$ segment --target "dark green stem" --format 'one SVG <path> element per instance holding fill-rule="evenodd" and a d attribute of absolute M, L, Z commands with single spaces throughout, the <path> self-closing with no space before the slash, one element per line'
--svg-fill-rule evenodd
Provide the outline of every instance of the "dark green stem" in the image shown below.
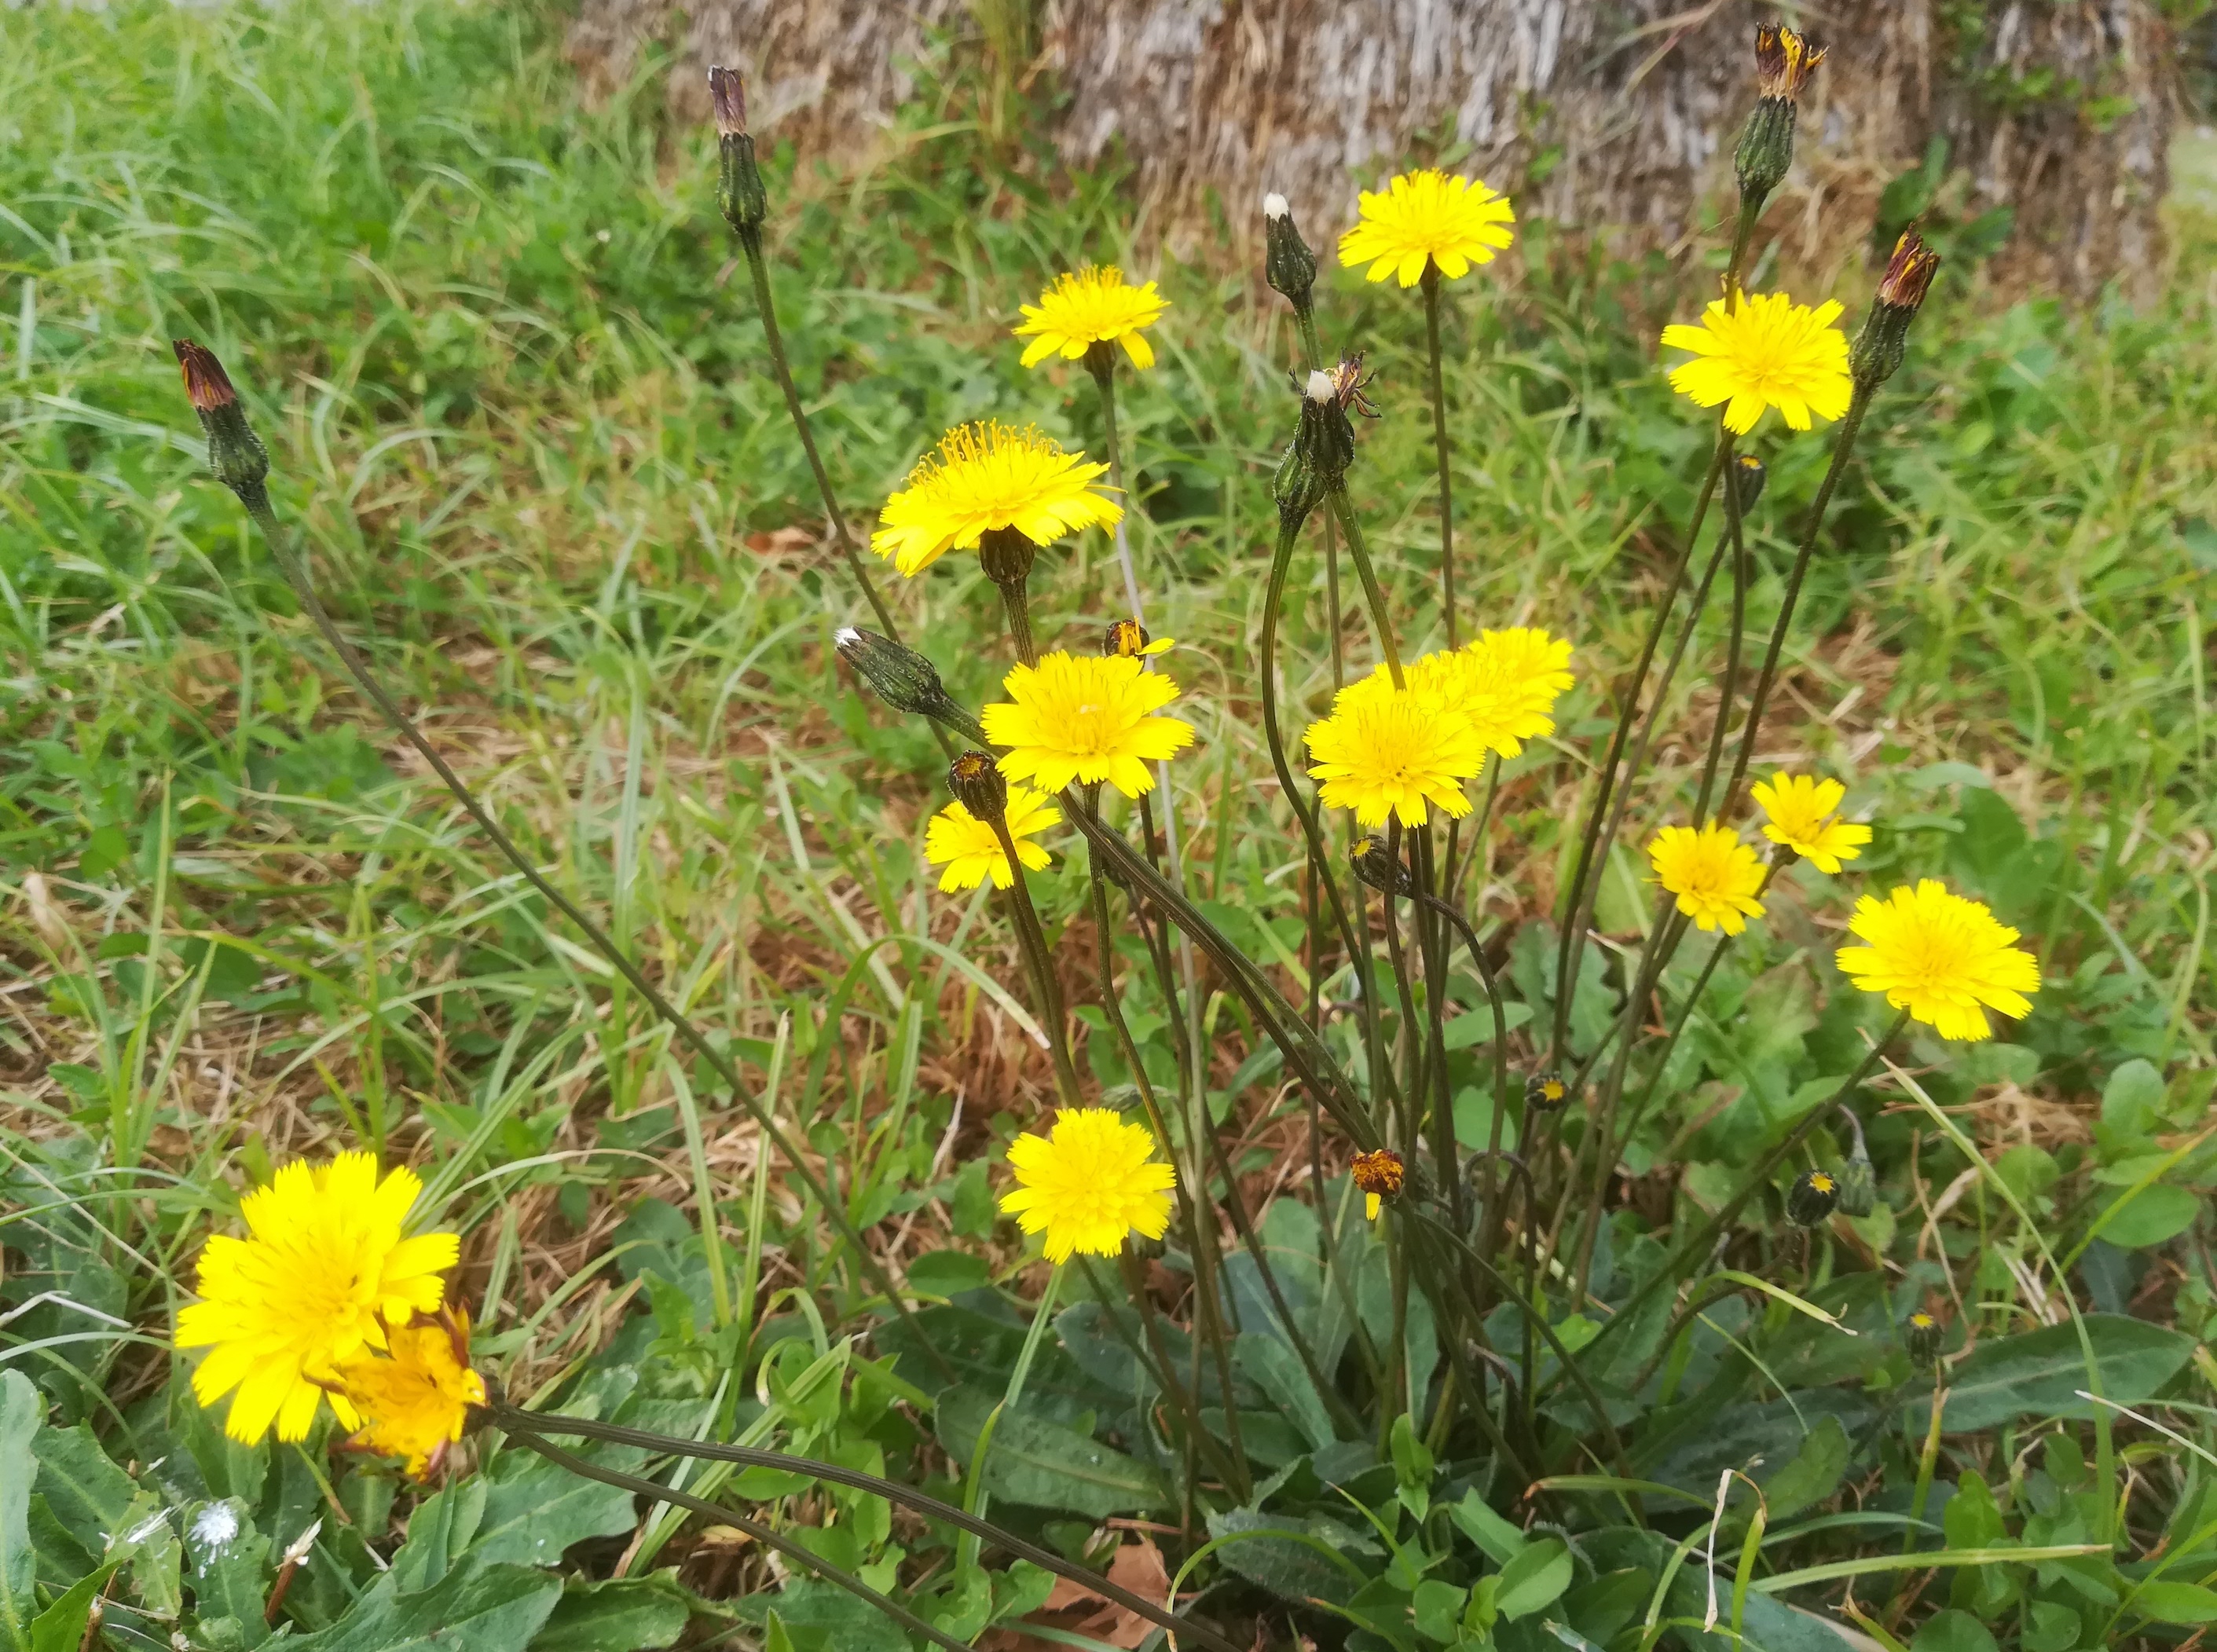
<path fill-rule="evenodd" d="M 1335 484 L 1326 495 L 1329 505 L 1347 535 L 1349 551 L 1362 585 L 1378 646 L 1396 689 L 1405 685 L 1386 599 L 1370 558 L 1361 528 L 1343 483 Z"/>
<path fill-rule="evenodd" d="M 1041 1000 L 1041 1011 L 1048 1037 L 1059 1092 L 1065 1107 L 1078 1108 L 1084 1104 L 1070 1054 L 1065 1015 L 1060 991 L 1053 971 L 1052 956 L 1028 891 L 1028 882 L 1004 813 L 990 822 L 1010 866 L 1011 880 L 1008 893 L 1019 942 L 1028 960 Z"/>
<path fill-rule="evenodd" d="M 1448 647 L 1453 650 L 1458 644 L 1454 573 L 1453 522 L 1450 476 L 1451 452 L 1445 415 L 1440 307 L 1441 274 L 1436 264 L 1428 260 L 1420 283 L 1424 298 L 1431 405 L 1433 415 L 1440 502 L 1442 603 Z"/>

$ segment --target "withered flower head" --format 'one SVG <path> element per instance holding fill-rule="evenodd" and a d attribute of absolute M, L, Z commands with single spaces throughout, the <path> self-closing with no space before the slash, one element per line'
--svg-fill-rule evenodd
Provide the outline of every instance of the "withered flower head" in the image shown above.
<path fill-rule="evenodd" d="M 1356 1187 L 1365 1194 L 1367 1218 L 1376 1219 L 1382 1199 L 1399 1196 L 1404 1186 L 1405 1173 L 1402 1156 L 1387 1148 L 1357 1155 L 1350 1163 L 1350 1174 Z"/>
<path fill-rule="evenodd" d="M 744 82 L 738 71 L 719 65 L 712 65 L 707 73 L 715 121 L 720 136 L 728 138 L 746 133 L 746 110 Z"/>
<path fill-rule="evenodd" d="M 1796 102 L 1827 51 L 1787 25 L 1776 23 L 1757 24 L 1755 46 L 1758 96 L 1788 102 Z"/>
<path fill-rule="evenodd" d="M 1332 398 L 1343 411 L 1351 411 L 1362 416 L 1374 418 L 1381 416 L 1366 392 L 1375 374 L 1365 375 L 1362 371 L 1363 353 L 1359 352 L 1350 356 L 1343 356 L 1335 367 L 1322 373 L 1329 384 Z M 1315 398 L 1315 374 L 1312 375 L 1310 395 Z"/>
<path fill-rule="evenodd" d="M 1389 851 L 1384 835 L 1374 833 L 1357 840 L 1350 848 L 1349 866 L 1362 883 L 1381 892 L 1411 897 L 1416 891 L 1413 877 L 1406 865 Z"/>
<path fill-rule="evenodd" d="M 1569 1085 L 1559 1072 L 1550 1070 L 1532 1075 L 1527 1080 L 1524 1095 L 1528 1107 L 1544 1112 L 1551 1112 L 1563 1106 L 1569 1097 Z"/>
<path fill-rule="evenodd" d="M 237 394 L 219 360 L 209 350 L 190 339 L 173 339 L 173 350 L 180 364 L 187 392 L 195 412 L 206 413 L 237 404 Z"/>
<path fill-rule="evenodd" d="M 1127 657 L 1142 655 L 1147 651 L 1151 639 L 1149 632 L 1135 620 L 1123 619 L 1111 622 L 1107 627 L 1104 639 L 1103 652 L 1113 656 Z"/>
<path fill-rule="evenodd" d="M 1904 1340 L 1912 1364 L 1920 1369 L 1931 1370 L 1936 1363 L 1943 1328 L 1933 1314 L 1919 1310 L 1910 1315 L 1905 1323 Z"/>
<path fill-rule="evenodd" d="M 1940 265 L 1940 256 L 1922 241 L 1913 227 L 1900 235 L 1878 288 L 1879 303 L 1914 311 L 1924 301 Z"/>
<path fill-rule="evenodd" d="M 986 752 L 973 749 L 962 752 L 951 761 L 948 772 L 949 787 L 956 801 L 961 803 L 977 820 L 991 823 L 1001 820 L 1008 811 L 1008 784 L 996 759 Z"/>
<path fill-rule="evenodd" d="M 1756 455 L 1742 453 L 1734 459 L 1735 478 L 1735 496 L 1738 508 L 1743 514 L 1751 509 L 1761 496 L 1767 482 L 1767 465 Z"/>

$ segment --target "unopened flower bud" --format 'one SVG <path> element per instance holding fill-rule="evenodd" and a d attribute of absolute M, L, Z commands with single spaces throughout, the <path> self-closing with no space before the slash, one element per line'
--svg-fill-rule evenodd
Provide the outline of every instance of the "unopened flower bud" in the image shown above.
<path fill-rule="evenodd" d="M 1778 24 L 1757 25 L 1755 46 L 1758 100 L 1745 126 L 1735 155 L 1736 170 L 1744 202 L 1759 204 L 1782 182 L 1792 164 L 1799 96 L 1826 53 L 1791 28 Z"/>
<path fill-rule="evenodd" d="M 897 711 L 945 720 L 958 709 L 945 692 L 941 676 L 928 658 L 880 634 L 849 626 L 836 632 L 835 644 L 839 654 L 872 687 L 885 702 Z"/>
<path fill-rule="evenodd" d="M 733 231 L 745 241 L 756 238 L 767 215 L 766 191 L 759 172 L 753 137 L 746 131 L 744 81 L 737 71 L 716 65 L 708 71 L 710 92 L 719 138 L 719 208 Z"/>
<path fill-rule="evenodd" d="M 181 367 L 187 393 L 208 440 L 208 464 L 219 479 L 251 508 L 263 495 L 262 484 L 269 468 L 267 452 L 249 425 L 235 391 L 220 362 L 212 352 L 190 339 L 173 340 L 173 349 Z"/>
<path fill-rule="evenodd" d="M 1532 1074 L 1527 1079 L 1524 1090 L 1524 1098 L 1528 1109 L 1546 1113 L 1553 1112 L 1563 1106 L 1569 1098 L 1569 1086 L 1560 1073 L 1552 1070 Z"/>
<path fill-rule="evenodd" d="M 1313 253 L 1302 238 L 1291 216 L 1288 203 L 1283 195 L 1273 193 L 1264 197 L 1265 231 L 1265 274 L 1269 284 L 1289 299 L 1298 311 L 1309 310 L 1318 265 Z"/>
<path fill-rule="evenodd" d="M 960 753 L 948 766 L 948 783 L 952 795 L 978 820 L 990 823 L 1002 820 L 1007 812 L 1008 786 L 995 758 L 986 752 L 973 749 Z"/>
<path fill-rule="evenodd" d="M 981 568 L 988 577 L 1002 587 L 1020 586 L 1026 581 L 1036 558 L 1037 546 L 1031 539 L 1015 527 L 987 528 L 981 535 L 979 548 Z"/>
<path fill-rule="evenodd" d="M 1942 1337 L 1942 1328 L 1937 1319 L 1930 1313 L 1920 1310 L 1909 1315 L 1904 1325 L 1904 1341 L 1912 1365 L 1921 1370 L 1930 1371 L 1936 1365 Z"/>
<path fill-rule="evenodd" d="M 1905 359 L 1907 333 L 1936 275 L 1941 258 L 1911 230 L 1905 231 L 1897 243 L 1869 312 L 1850 352 L 1850 372 L 1857 385 L 1868 391 L 1896 373 Z"/>
<path fill-rule="evenodd" d="M 1357 1155 L 1350 1163 L 1350 1174 L 1356 1187 L 1365 1194 L 1366 1218 L 1376 1219 L 1383 1199 L 1397 1197 L 1402 1191 L 1406 1175 L 1403 1157 L 1388 1148 Z"/>
<path fill-rule="evenodd" d="M 1388 850 L 1384 836 L 1373 834 L 1356 841 L 1350 852 L 1350 866 L 1359 881 L 1374 890 L 1405 897 L 1414 897 L 1415 886 L 1410 869 Z"/>
<path fill-rule="evenodd" d="M 1837 1203 L 1838 1187 L 1836 1177 L 1825 1170 L 1810 1170 L 1800 1174 L 1789 1190 L 1786 1200 L 1788 1220 L 1803 1228 L 1813 1228 L 1825 1221 L 1833 1212 Z"/>
<path fill-rule="evenodd" d="M 1876 1176 L 1868 1152 L 1860 1118 L 1849 1107 L 1843 1104 L 1839 1110 L 1846 1122 L 1852 1139 L 1849 1156 L 1837 1175 L 1837 1207 L 1841 1213 L 1857 1219 L 1869 1216 L 1877 1205 Z"/>
<path fill-rule="evenodd" d="M 1761 459 L 1751 454 L 1736 455 L 1732 469 L 1738 509 L 1743 515 L 1751 510 L 1763 492 L 1767 481 L 1767 467 Z"/>

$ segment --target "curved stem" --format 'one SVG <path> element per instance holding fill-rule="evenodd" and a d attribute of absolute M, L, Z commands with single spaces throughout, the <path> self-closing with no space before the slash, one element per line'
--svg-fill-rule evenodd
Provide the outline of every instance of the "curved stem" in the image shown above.
<path fill-rule="evenodd" d="M 905 1321 L 911 1313 L 880 1261 L 868 1249 L 849 1217 L 785 1132 L 744 1085 L 734 1064 L 643 974 L 610 935 L 540 872 L 374 675 L 361 654 L 337 628 L 259 485 L 242 500 L 315 626 L 363 693 L 430 767 L 495 848 L 540 895 L 574 925 L 600 956 L 649 1004 L 693 1054 L 714 1071 L 750 1119 L 779 1150 L 854 1254 L 858 1265 Z M 934 1356 L 945 1375 L 954 1375 L 935 1349 Z"/>
<path fill-rule="evenodd" d="M 1011 880 L 1008 893 L 1020 943 L 1027 956 L 1041 999 L 1041 1012 L 1047 1026 L 1058 1089 L 1064 1106 L 1082 1107 L 1084 1100 L 1069 1051 L 1066 1016 L 1059 984 L 1053 972 L 1052 956 L 1028 891 L 1028 881 L 1004 814 L 990 822 L 1010 869 Z"/>

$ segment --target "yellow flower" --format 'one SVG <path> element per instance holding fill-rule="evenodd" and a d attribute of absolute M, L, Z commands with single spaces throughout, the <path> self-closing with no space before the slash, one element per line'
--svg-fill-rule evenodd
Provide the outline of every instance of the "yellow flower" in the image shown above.
<path fill-rule="evenodd" d="M 1010 887 L 1015 876 L 991 824 L 977 819 L 963 804 L 953 801 L 935 816 L 927 828 L 925 850 L 928 864 L 947 866 L 939 885 L 945 891 L 976 889 L 989 875 L 997 889 Z M 1025 786 L 1010 786 L 1005 822 L 1022 865 L 1028 870 L 1042 870 L 1052 862 L 1047 849 L 1027 839 L 1061 822 L 1063 817 L 1046 796 Z"/>
<path fill-rule="evenodd" d="M 1399 1196 L 1403 1187 L 1406 1171 L 1401 1156 L 1387 1148 L 1356 1155 L 1350 1163 L 1350 1175 L 1356 1187 L 1365 1194 L 1365 1219 L 1374 1220 L 1378 1217 L 1383 1199 Z"/>
<path fill-rule="evenodd" d="M 1694 352 L 1696 358 L 1677 367 L 1669 374 L 1672 387 L 1704 408 L 1729 403 L 1723 420 L 1728 430 L 1743 435 L 1751 430 L 1767 408 L 1776 407 L 1792 429 L 1810 429 L 1813 414 L 1830 421 L 1845 414 L 1851 397 L 1847 339 L 1833 324 L 1843 311 L 1839 303 L 1829 300 L 1814 310 L 1795 304 L 1787 294 L 1742 296 L 1730 310 L 1722 299 L 1708 304 L 1699 325 L 1676 324 L 1664 328 L 1662 345 Z"/>
<path fill-rule="evenodd" d="M 231 1437 L 250 1445 L 266 1437 L 274 1423 L 281 1441 L 305 1439 L 334 1369 L 367 1348 L 386 1347 L 386 1327 L 438 1309 L 444 1290 L 439 1273 L 459 1258 L 459 1239 L 449 1232 L 402 1238 L 401 1229 L 423 1187 L 414 1171 L 397 1168 L 380 1180 L 371 1155 L 346 1153 L 321 1168 L 294 1161 L 243 1201 L 242 1213 L 251 1238 L 211 1237 L 197 1267 L 200 1301 L 180 1310 L 176 1341 L 180 1348 L 211 1347 L 194 1374 L 194 1394 L 205 1407 L 236 1389 L 225 1424 Z"/>
<path fill-rule="evenodd" d="M 1038 546 L 1092 526 L 1111 527 L 1122 516 L 1121 505 L 1088 485 L 1109 468 L 1067 452 L 1033 428 L 1019 431 L 990 421 L 961 426 L 946 434 L 936 451 L 913 467 L 905 487 L 888 498 L 872 539 L 873 552 L 892 560 L 903 576 L 914 576 L 951 549 L 975 549 L 988 530 L 1014 528 Z"/>
<path fill-rule="evenodd" d="M 404 1458 L 406 1473 L 420 1480 L 436 1467 L 448 1446 L 461 1438 L 469 1407 L 487 1403 L 484 1378 L 469 1365 L 467 1314 L 422 1321 L 389 1332 L 390 1358 L 365 1353 L 338 1366 L 333 1409 L 357 1412 L 359 1419 L 349 1442 L 355 1448 Z"/>
<path fill-rule="evenodd" d="M 989 740 L 1009 749 L 998 763 L 1006 778 L 1032 781 L 1043 791 L 1054 792 L 1075 782 L 1109 784 L 1126 797 L 1138 797 L 1155 784 L 1147 763 L 1167 759 L 1193 742 L 1193 727 L 1181 720 L 1152 714 L 1179 695 L 1176 683 L 1164 674 L 1149 672 L 1133 656 L 1075 656 L 1060 650 L 1042 656 L 1036 668 L 1018 665 L 1004 680 L 1011 700 L 985 706 L 981 720 Z"/>
<path fill-rule="evenodd" d="M 1422 675 L 1411 670 L 1408 687 L 1398 690 L 1376 676 L 1343 690 L 1330 717 L 1311 724 L 1305 734 L 1312 776 L 1322 783 L 1319 798 L 1327 807 L 1352 809 L 1362 827 L 1381 827 L 1391 814 L 1412 828 L 1428 820 L 1428 804 L 1436 804 L 1451 817 L 1460 817 L 1472 809 L 1461 783 L 1478 774 L 1485 762 L 1485 747 L 1466 718 L 1446 699 L 1454 675 L 1435 667 Z"/>
<path fill-rule="evenodd" d="M 1751 787 L 1751 796 L 1768 817 L 1762 834 L 1771 841 L 1787 847 L 1828 874 L 1838 874 L 1843 861 L 1860 858 L 1860 846 L 1872 841 L 1871 828 L 1832 817 L 1844 795 L 1844 786 L 1836 780 L 1791 775 L 1780 771 L 1770 784 L 1757 782 Z"/>
<path fill-rule="evenodd" d="M 1953 1041 L 1978 1040 L 1992 1035 L 1982 1006 L 2019 1019 L 2029 1014 L 2032 1006 L 2023 995 L 2040 987 L 2038 963 L 2032 954 L 2013 945 L 2020 932 L 1998 922 L 1985 904 L 1949 892 L 1938 880 L 1923 879 L 1912 889 L 1897 886 L 1883 902 L 1868 895 L 1859 899 L 1849 928 L 1866 946 L 1839 948 L 1836 962 L 1860 989 L 1886 995 L 1888 1002 Z"/>
<path fill-rule="evenodd" d="M 1059 1265 L 1075 1253 L 1110 1257 L 1120 1253 L 1131 1233 L 1158 1239 L 1167 1230 L 1176 1175 L 1170 1165 L 1152 1161 L 1156 1144 L 1148 1130 L 1105 1108 L 1060 1109 L 1048 1137 L 1027 1132 L 1018 1136 L 1007 1154 L 1018 1185 L 999 1200 L 1001 1211 L 1016 1217 L 1025 1234 L 1045 1233 L 1044 1257 Z"/>
<path fill-rule="evenodd" d="M 1366 279 L 1376 283 L 1396 273 L 1402 288 L 1416 286 L 1430 262 L 1448 279 L 1461 279 L 1473 265 L 1486 264 L 1513 241 L 1514 213 L 1509 200 L 1484 182 L 1423 169 L 1392 178 L 1386 192 L 1362 192 L 1358 202 L 1359 222 L 1342 235 L 1338 252 L 1343 266 L 1369 263 Z"/>
<path fill-rule="evenodd" d="M 1024 322 L 1014 330 L 1015 336 L 1032 338 L 1022 356 L 1022 366 L 1031 367 L 1055 354 L 1070 361 L 1084 358 L 1090 346 L 1101 342 L 1121 344 L 1136 367 L 1144 369 L 1153 365 L 1154 354 L 1141 330 L 1153 324 L 1170 306 L 1152 280 L 1136 287 L 1127 283 L 1118 267 L 1088 267 L 1061 275 L 1041 293 L 1037 305 L 1022 305 Z"/>
<path fill-rule="evenodd" d="M 1764 866 L 1754 851 L 1730 829 L 1714 823 L 1698 829 L 1674 825 L 1663 829 L 1647 849 L 1656 876 L 1664 889 L 1677 897 L 1677 909 L 1705 933 L 1721 928 L 1728 936 L 1742 934 L 1748 916 L 1760 917 L 1765 909 L 1757 895 L 1764 880 Z"/>
<path fill-rule="evenodd" d="M 1557 699 L 1575 682 L 1568 668 L 1572 645 L 1540 628 L 1521 627 L 1486 632 L 1456 653 L 1464 676 L 1461 709 L 1487 748 L 1506 759 L 1519 755 L 1525 740 L 1551 735 L 1556 727 L 1551 712 Z"/>

